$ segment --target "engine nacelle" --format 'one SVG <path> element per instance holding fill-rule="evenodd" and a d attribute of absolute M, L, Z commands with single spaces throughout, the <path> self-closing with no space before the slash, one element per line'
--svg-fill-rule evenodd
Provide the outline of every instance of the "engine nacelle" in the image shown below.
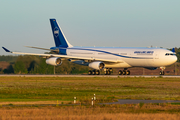
<path fill-rule="evenodd" d="M 156 67 L 145 67 L 146 69 L 151 70 L 156 70 L 158 68 Z"/>
<path fill-rule="evenodd" d="M 46 59 L 46 64 L 53 65 L 54 66 L 58 66 L 62 64 L 62 62 L 61 58 L 57 57 L 53 57 Z"/>
<path fill-rule="evenodd" d="M 101 70 L 104 69 L 105 65 L 103 62 L 100 62 L 96 61 L 98 62 L 93 62 L 89 63 L 89 67 L 97 70 Z"/>

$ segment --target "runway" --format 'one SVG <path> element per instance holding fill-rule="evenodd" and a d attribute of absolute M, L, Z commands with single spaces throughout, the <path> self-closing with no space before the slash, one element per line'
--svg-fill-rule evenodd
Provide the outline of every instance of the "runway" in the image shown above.
<path fill-rule="evenodd" d="M 119 99 L 118 102 L 103 103 L 99 103 L 101 104 L 109 104 L 107 105 L 114 104 L 132 104 L 145 103 L 180 103 L 180 101 L 172 100 L 133 100 L 123 99 Z"/>
<path fill-rule="evenodd" d="M 100 105 L 105 105 L 120 104 L 132 104 L 147 103 L 180 103 L 180 101 L 172 100 L 133 100 L 123 99 L 119 99 L 118 102 L 102 103 L 97 103 Z M 44 106 L 77 106 L 82 105 L 86 105 L 88 104 L 83 104 L 77 103 L 75 104 L 10 104 L 0 105 L 3 107 L 28 107 L 39 106 L 43 107 L 42 106 L 46 107 Z"/>
<path fill-rule="evenodd" d="M 120 77 L 124 78 L 125 77 L 133 77 L 131 78 L 136 77 L 152 78 L 156 78 L 160 77 L 165 78 L 180 78 L 180 76 L 178 75 L 162 75 L 164 76 L 156 75 L 36 75 L 22 74 L 0 74 L 0 77 L 112 77 L 116 78 Z"/>

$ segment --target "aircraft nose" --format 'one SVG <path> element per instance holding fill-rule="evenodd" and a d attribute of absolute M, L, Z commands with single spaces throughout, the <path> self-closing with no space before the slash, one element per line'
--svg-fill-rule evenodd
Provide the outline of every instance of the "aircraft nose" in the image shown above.
<path fill-rule="evenodd" d="M 171 63 L 175 63 L 177 60 L 177 56 L 173 56 L 171 61 L 173 62 Z"/>

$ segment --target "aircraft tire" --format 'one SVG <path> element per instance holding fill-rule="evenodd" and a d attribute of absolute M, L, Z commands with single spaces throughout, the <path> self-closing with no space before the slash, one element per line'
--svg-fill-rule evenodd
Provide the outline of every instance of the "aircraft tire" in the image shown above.
<path fill-rule="evenodd" d="M 92 73 L 92 75 L 96 75 L 96 70 L 93 70 Z"/>
<path fill-rule="evenodd" d="M 160 75 L 164 75 L 164 71 L 160 71 Z"/>
<path fill-rule="evenodd" d="M 105 73 L 105 75 L 109 75 L 109 70 L 107 70 L 103 73 Z"/>
<path fill-rule="evenodd" d="M 90 69 L 88 72 L 88 75 L 92 75 L 92 71 Z"/>
<path fill-rule="evenodd" d="M 130 75 L 130 71 L 128 69 L 126 72 L 127 75 Z"/>
<path fill-rule="evenodd" d="M 123 70 L 122 74 L 125 75 L 126 75 L 126 70 Z"/>
<path fill-rule="evenodd" d="M 96 70 L 96 75 L 100 75 L 100 71 L 98 70 Z"/>
<path fill-rule="evenodd" d="M 123 73 L 120 69 L 118 73 L 119 75 L 123 75 L 121 74 Z"/>
<path fill-rule="evenodd" d="M 108 75 L 111 75 L 111 73 L 109 69 L 108 71 Z"/>

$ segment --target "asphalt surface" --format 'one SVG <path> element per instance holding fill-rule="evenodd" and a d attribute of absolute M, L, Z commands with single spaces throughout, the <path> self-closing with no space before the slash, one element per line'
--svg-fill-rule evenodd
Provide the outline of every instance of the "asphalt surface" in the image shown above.
<path fill-rule="evenodd" d="M 15 74 L 0 74 L 0 77 L 116 77 L 114 78 L 119 77 L 142 77 L 149 78 L 153 77 L 158 78 L 156 77 L 171 78 L 180 78 L 180 76 L 178 75 L 162 75 L 164 76 L 156 75 L 31 75 L 27 74 L 29 75 L 23 74 L 19 75 Z"/>
<path fill-rule="evenodd" d="M 180 101 L 172 100 L 131 100 L 125 99 L 121 99 L 119 100 L 117 101 L 119 102 L 102 103 L 99 104 L 110 104 L 108 105 L 113 104 L 132 104 L 145 103 L 177 103 L 175 102 L 180 103 Z"/>
<path fill-rule="evenodd" d="M 146 103 L 180 103 L 180 101 L 170 100 L 131 100 L 125 99 L 121 99 L 119 100 L 118 101 L 118 102 L 103 103 L 99 103 L 99 105 L 103 105 L 103 104 L 107 105 L 116 104 L 131 104 Z M 45 106 L 77 106 L 82 104 L 79 103 L 77 104 L 29 104 L 17 105 L 9 104 L 5 105 L 1 105 L 1 107 L 30 107 Z"/>

